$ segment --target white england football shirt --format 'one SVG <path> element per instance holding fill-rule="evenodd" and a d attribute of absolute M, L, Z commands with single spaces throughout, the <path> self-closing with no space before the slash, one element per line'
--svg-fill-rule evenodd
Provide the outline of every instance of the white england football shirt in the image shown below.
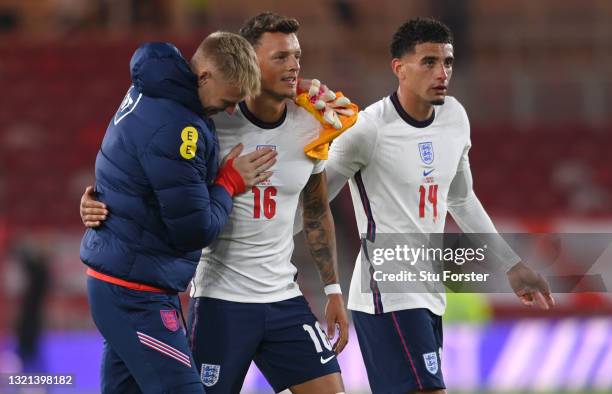
<path fill-rule="evenodd" d="M 395 93 L 369 106 L 361 112 L 355 126 L 335 140 L 332 145 L 327 166 L 351 179 L 349 183 L 359 232 L 371 237 L 375 233 L 396 233 L 407 234 L 444 232 L 449 187 L 458 171 L 469 169 L 468 152 L 471 146 L 469 122 L 465 110 L 455 98 L 447 97 L 443 105 L 434 107 L 434 113 L 430 119 L 423 121 L 414 120 L 404 111 Z M 445 294 L 436 292 L 388 293 L 367 292 L 362 290 L 361 271 L 361 250 L 357 259 L 352 278 L 348 305 L 349 309 L 370 313 L 388 312 L 412 308 L 427 308 L 439 315 L 443 314 L 445 307 Z"/>
<path fill-rule="evenodd" d="M 192 295 L 199 297 L 209 297 L 238 302 L 251 302 L 262 303 L 275 302 L 302 295 L 295 279 L 298 269 L 290 262 L 293 249 L 293 225 L 300 194 L 312 174 L 321 173 L 324 168 L 324 162 L 308 158 L 303 151 L 304 146 L 319 136 L 320 124 L 312 115 L 288 100 L 285 114 L 277 124 L 267 124 L 256 119 L 248 110 L 243 101 L 233 115 L 223 112 L 213 116 L 219 139 L 221 157 L 225 156 L 238 142 L 244 145 L 243 154 L 265 147 L 270 147 L 278 152 L 277 162 L 272 168 L 272 178 L 233 198 L 233 208 L 228 222 L 217 240 L 204 250 L 192 286 Z"/>

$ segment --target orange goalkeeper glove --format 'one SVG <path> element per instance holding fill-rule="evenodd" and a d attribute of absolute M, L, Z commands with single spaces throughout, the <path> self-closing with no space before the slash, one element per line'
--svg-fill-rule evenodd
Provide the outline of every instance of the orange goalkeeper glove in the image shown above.
<path fill-rule="evenodd" d="M 320 122 L 323 127 L 318 138 L 306 145 L 304 148 L 305 153 L 310 157 L 321 160 L 326 160 L 328 156 L 329 143 L 349 128 L 356 122 L 359 110 L 358 106 L 352 102 L 340 92 L 335 93 L 327 88 L 326 86 L 321 84 L 319 80 L 314 79 L 312 80 L 300 80 L 298 87 L 298 94 L 294 102 L 309 112 Z"/>

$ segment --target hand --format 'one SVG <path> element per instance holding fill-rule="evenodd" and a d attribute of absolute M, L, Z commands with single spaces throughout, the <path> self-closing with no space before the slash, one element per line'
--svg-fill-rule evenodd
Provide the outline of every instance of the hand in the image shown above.
<path fill-rule="evenodd" d="M 338 338 L 333 345 L 333 350 L 336 354 L 340 354 L 347 344 L 349 335 L 348 333 L 349 327 L 347 314 L 343 299 L 341 294 L 330 294 L 328 297 L 328 301 L 325 310 L 325 315 L 327 326 L 327 334 L 329 339 L 332 340 L 336 334 L 335 330 L 337 325 L 339 328 Z"/>
<path fill-rule="evenodd" d="M 80 214 L 83 224 L 87 227 L 92 228 L 99 227 L 103 221 L 105 221 L 108 214 L 108 211 L 105 204 L 100 202 L 95 199 L 95 194 L 92 186 L 87 186 L 80 200 Z"/>
<path fill-rule="evenodd" d="M 318 79 L 312 79 L 298 78 L 297 94 L 308 92 L 311 97 L 316 93 L 315 88 L 319 92 L 325 92 L 329 90 L 326 84 L 322 84 Z M 311 87 L 313 92 L 312 96 L 310 93 Z M 314 84 L 313 81 L 317 81 Z"/>
<path fill-rule="evenodd" d="M 506 275 L 511 286 L 518 298 L 527 306 L 532 306 L 536 304 L 542 309 L 547 310 L 555 305 L 554 299 L 551 295 L 549 285 L 543 277 L 522 262 L 519 262 L 508 271 Z"/>
<path fill-rule="evenodd" d="M 276 162 L 277 151 L 267 148 L 256 150 L 243 156 L 239 156 L 243 149 L 243 145 L 238 143 L 226 156 L 221 163 L 223 167 L 228 159 L 233 159 L 233 168 L 239 173 L 243 180 L 247 190 L 253 186 L 270 178 L 273 172 L 267 170 L 271 168 Z"/>
<path fill-rule="evenodd" d="M 338 116 L 351 116 L 355 114 L 354 110 L 348 107 L 352 102 L 340 93 L 338 94 L 332 91 L 325 85 L 316 79 L 299 79 L 297 94 L 308 92 L 308 96 L 315 109 L 321 113 L 325 122 L 337 129 L 342 129 L 342 123 Z"/>

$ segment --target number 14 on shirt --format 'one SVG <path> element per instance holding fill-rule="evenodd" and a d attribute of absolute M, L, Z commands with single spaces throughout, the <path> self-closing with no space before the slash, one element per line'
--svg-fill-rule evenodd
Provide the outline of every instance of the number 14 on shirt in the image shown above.
<path fill-rule="evenodd" d="M 419 195 L 420 193 L 419 202 L 419 217 L 424 219 L 425 215 L 425 206 L 427 201 L 432 205 L 433 209 L 433 220 L 435 221 L 437 218 L 437 200 L 438 184 L 429 184 L 428 187 L 428 193 L 427 190 L 426 185 L 421 185 L 419 188 Z"/>

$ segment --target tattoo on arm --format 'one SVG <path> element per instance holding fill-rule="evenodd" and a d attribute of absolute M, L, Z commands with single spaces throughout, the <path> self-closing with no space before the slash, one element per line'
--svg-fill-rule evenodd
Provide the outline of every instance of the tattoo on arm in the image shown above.
<path fill-rule="evenodd" d="M 304 233 L 307 245 L 318 269 L 322 281 L 325 285 L 338 283 L 337 262 L 335 232 L 333 219 L 329 205 L 327 191 L 327 182 L 325 172 L 312 175 L 302 192 Z"/>

